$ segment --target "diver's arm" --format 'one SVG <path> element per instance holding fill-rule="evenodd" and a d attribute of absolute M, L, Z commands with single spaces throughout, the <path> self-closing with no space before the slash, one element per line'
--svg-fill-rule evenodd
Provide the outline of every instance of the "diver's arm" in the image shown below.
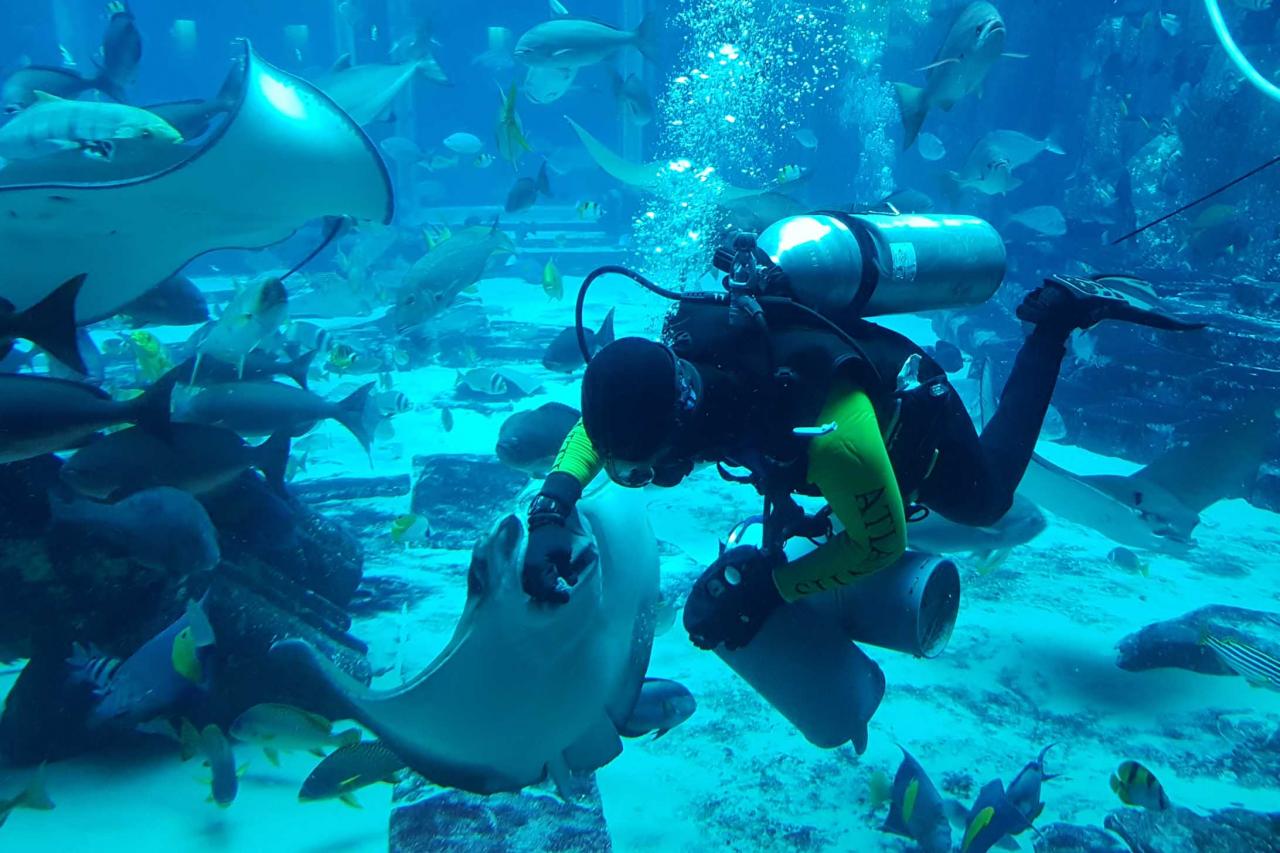
<path fill-rule="evenodd" d="M 818 488 L 845 529 L 822 546 L 775 571 L 774 579 L 784 600 L 793 601 L 807 595 L 846 586 L 852 579 L 878 570 L 896 561 L 906 550 L 906 526 L 904 505 L 873 407 L 866 393 L 847 384 L 834 388 L 820 416 L 819 424 L 835 423 L 835 430 L 812 439 L 809 454 L 808 481 Z"/>
<path fill-rule="evenodd" d="M 539 494 L 548 496 L 572 508 L 580 496 L 582 491 L 602 470 L 602 462 L 584 428 L 580 419 L 565 438 Z"/>
<path fill-rule="evenodd" d="M 522 580 L 525 591 L 536 600 L 551 603 L 563 603 L 569 600 L 569 590 L 583 567 L 573 562 L 574 535 L 566 524 L 584 488 L 603 468 L 598 456 L 580 420 L 568 434 L 541 489 L 530 505 L 528 517 L 528 538 Z"/>

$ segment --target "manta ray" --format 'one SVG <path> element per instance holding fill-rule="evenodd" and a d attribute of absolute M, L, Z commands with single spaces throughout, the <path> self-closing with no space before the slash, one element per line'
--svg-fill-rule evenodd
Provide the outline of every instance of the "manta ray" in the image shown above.
<path fill-rule="evenodd" d="M 245 40 L 239 43 L 240 55 L 222 92 L 229 94 L 227 116 L 196 145 L 120 145 L 110 162 L 92 161 L 74 151 L 10 164 L 0 171 L 0 255 L 6 259 L 0 294 L 19 311 L 39 301 L 70 277 L 86 274 L 75 307 L 81 324 L 107 317 L 177 271 L 193 258 L 214 249 L 258 248 L 282 241 L 307 222 L 327 216 L 390 222 L 393 206 L 391 183 L 384 164 L 370 140 L 346 114 L 314 86 L 263 61 Z"/>
<path fill-rule="evenodd" d="M 398 690 L 371 690 L 334 666 L 301 640 L 278 642 L 271 652 L 319 678 L 321 685 L 411 767 L 432 782 L 481 794 L 518 790 L 551 777 L 562 792 L 572 789 L 572 774 L 593 772 L 621 753 L 619 730 L 624 730 L 641 693 L 654 633 L 654 613 L 659 591 L 658 550 L 638 493 L 609 487 L 579 504 L 577 559 L 589 562 L 565 605 L 552 607 L 532 602 L 521 587 L 520 572 L 527 540 L 525 525 L 516 515 L 507 516 L 475 547 L 468 576 L 466 603 L 451 642 L 424 671 Z"/>

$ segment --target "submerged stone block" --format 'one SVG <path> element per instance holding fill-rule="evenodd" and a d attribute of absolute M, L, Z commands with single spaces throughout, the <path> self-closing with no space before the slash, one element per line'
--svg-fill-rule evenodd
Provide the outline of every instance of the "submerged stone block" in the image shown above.
<path fill-rule="evenodd" d="M 509 468 L 492 456 L 468 454 L 440 454 L 415 457 L 415 468 L 419 472 L 413 489 L 411 511 L 427 518 L 432 530 L 431 544 L 436 547 L 452 549 L 469 549 L 478 537 L 487 532 L 499 515 L 516 510 L 516 499 L 529 481 L 528 475 Z"/>
<path fill-rule="evenodd" d="M 548 853 L 608 853 L 612 848 L 598 788 L 592 777 L 582 796 L 574 802 L 567 802 L 549 793 L 531 790 L 515 793 L 478 795 L 456 790 L 441 790 L 425 784 L 416 776 L 397 787 L 396 800 L 422 798 L 393 810 L 390 823 L 390 853 L 505 853 L 509 851 L 544 851 Z"/>

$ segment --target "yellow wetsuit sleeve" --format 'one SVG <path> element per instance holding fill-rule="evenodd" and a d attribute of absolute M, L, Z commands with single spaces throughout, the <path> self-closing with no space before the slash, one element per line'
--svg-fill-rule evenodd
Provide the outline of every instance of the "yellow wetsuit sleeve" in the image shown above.
<path fill-rule="evenodd" d="M 553 463 L 552 472 L 565 473 L 575 478 L 581 487 L 585 487 L 599 474 L 603 467 L 601 460 L 585 430 L 580 419 L 566 437 Z"/>
<path fill-rule="evenodd" d="M 835 424 L 835 431 L 813 438 L 809 451 L 808 481 L 818 488 L 845 530 L 810 553 L 776 570 L 775 581 L 783 598 L 788 601 L 847 585 L 852 579 L 878 570 L 896 561 L 906 550 L 906 522 L 903 502 L 873 407 L 865 392 L 843 383 L 832 391 L 821 414 L 818 424 Z"/>

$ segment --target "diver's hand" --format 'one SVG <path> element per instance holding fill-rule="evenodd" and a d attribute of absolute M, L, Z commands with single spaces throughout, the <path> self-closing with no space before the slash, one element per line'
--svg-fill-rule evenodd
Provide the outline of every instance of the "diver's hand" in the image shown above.
<path fill-rule="evenodd" d="M 567 527 L 565 518 L 553 515 L 530 517 L 528 540 L 522 575 L 522 585 L 525 592 L 534 600 L 547 603 L 562 604 L 568 602 L 571 588 L 577 579 L 582 567 L 574 564 L 573 550 L 577 536 Z"/>
<path fill-rule="evenodd" d="M 728 650 L 736 650 L 746 645 L 756 634 L 767 618 L 783 601 L 773 578 L 773 570 L 785 562 L 785 556 L 778 552 L 767 552 L 751 546 L 739 546 L 726 551 L 708 568 L 694 585 L 684 608 L 684 625 L 693 643 L 700 648 L 710 650 L 723 643 Z"/>

